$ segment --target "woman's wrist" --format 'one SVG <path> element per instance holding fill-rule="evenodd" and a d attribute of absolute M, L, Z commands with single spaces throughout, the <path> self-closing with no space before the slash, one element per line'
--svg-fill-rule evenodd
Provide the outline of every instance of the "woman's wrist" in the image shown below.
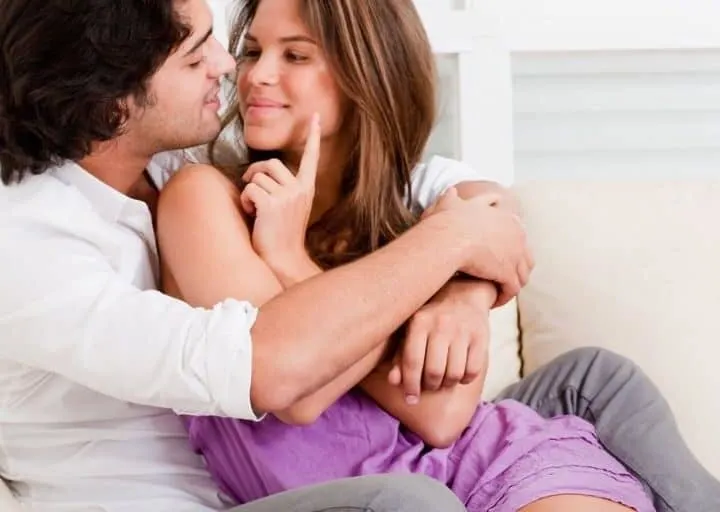
<path fill-rule="evenodd" d="M 278 258 L 275 262 L 268 262 L 269 266 L 280 282 L 283 288 L 288 288 L 298 283 L 308 279 L 322 272 L 321 268 L 313 261 L 304 249 L 282 259 Z"/>

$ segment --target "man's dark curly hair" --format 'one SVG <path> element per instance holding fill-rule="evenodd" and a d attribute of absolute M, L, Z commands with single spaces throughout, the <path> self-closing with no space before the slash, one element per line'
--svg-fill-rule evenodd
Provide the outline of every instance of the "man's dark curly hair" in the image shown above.
<path fill-rule="evenodd" d="M 0 175 L 4 184 L 21 180 L 26 173 L 39 174 L 66 159 L 77 160 L 90 154 L 91 143 L 110 140 L 120 134 L 128 113 L 125 100 L 132 96 L 141 106 L 148 101 L 147 82 L 172 52 L 190 34 L 190 27 L 180 20 L 175 10 L 178 0 L 0 0 Z"/>

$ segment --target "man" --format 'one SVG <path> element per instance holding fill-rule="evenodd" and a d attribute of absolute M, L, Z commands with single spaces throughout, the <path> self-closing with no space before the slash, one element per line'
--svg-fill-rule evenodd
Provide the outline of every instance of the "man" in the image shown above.
<path fill-rule="evenodd" d="M 200 461 L 188 448 L 186 434 L 173 412 L 226 415 L 249 420 L 283 410 L 337 376 L 376 348 L 459 270 L 497 282 L 507 298 L 525 281 L 530 263 L 521 229 L 510 212 L 484 204 L 485 199 L 445 201 L 406 235 L 371 256 L 298 285 L 257 310 L 247 303 L 228 300 L 209 310 L 194 309 L 157 292 L 158 264 L 151 213 L 156 197 L 151 178 L 171 173 L 154 154 L 204 143 L 218 135 L 217 97 L 220 77 L 233 70 L 233 60 L 211 35 L 210 12 L 203 0 L 149 0 L 142 2 L 43 0 L 0 0 L 0 164 L 4 185 L 0 191 L 0 475 L 12 481 L 20 499 L 38 510 L 218 510 L 224 506 Z M 576 413 L 596 423 L 602 442 L 650 485 L 661 510 L 711 510 L 712 485 L 679 439 L 666 404 L 643 375 L 628 362 L 605 352 L 587 350 L 567 355 L 504 394 L 530 404 L 544 414 Z M 373 479 L 338 483 L 279 496 L 240 510 L 317 510 L 344 506 L 380 510 L 430 510 L 457 510 L 461 506 L 442 490 L 423 481 Z M 345 315 L 326 319 L 322 303 L 346 303 Z M 659 445 L 675 460 L 675 478 L 654 452 Z M 300 358 L 319 362 L 313 366 L 292 364 Z M 646 436 L 643 429 L 651 422 L 656 427 Z M 345 343 L 333 343 L 341 333 Z"/>

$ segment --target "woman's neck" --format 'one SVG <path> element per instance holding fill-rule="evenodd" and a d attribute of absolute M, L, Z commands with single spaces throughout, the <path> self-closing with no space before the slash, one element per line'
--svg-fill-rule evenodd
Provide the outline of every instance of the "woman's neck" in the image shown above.
<path fill-rule="evenodd" d="M 340 201 L 342 188 L 342 167 L 336 168 L 325 168 L 324 172 L 320 169 L 318 169 L 315 192 L 312 209 L 309 221 L 310 226 L 316 223 L 324 214 L 335 206 Z"/>

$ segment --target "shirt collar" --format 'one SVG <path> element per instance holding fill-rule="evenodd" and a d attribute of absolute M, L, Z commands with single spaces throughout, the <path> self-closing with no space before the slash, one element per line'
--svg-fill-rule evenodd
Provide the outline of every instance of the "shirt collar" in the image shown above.
<path fill-rule="evenodd" d="M 144 204 L 121 193 L 100 180 L 74 162 L 68 161 L 50 171 L 60 181 L 75 188 L 86 197 L 93 207 L 102 217 L 111 222 L 117 222 L 126 208 L 135 208 Z"/>

